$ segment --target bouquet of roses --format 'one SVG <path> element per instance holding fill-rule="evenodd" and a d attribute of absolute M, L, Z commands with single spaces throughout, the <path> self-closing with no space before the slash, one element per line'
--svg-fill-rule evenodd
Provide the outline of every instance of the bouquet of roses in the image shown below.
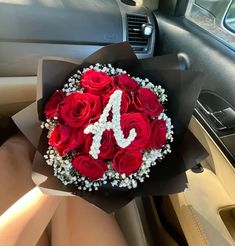
<path fill-rule="evenodd" d="M 138 181 L 143 182 L 145 178 L 149 176 L 151 166 L 155 165 L 157 160 L 161 160 L 170 150 L 169 142 L 173 141 L 171 119 L 166 115 L 162 104 L 168 100 L 163 88 L 148 81 L 150 80 L 131 77 L 127 72 L 119 68 L 114 68 L 111 64 L 105 65 L 96 64 L 77 72 L 70 77 L 61 90 L 55 91 L 45 107 L 46 121 L 42 126 L 48 129 L 49 147 L 45 156 L 47 164 L 53 166 L 55 175 L 65 184 L 75 184 L 79 190 L 87 190 L 91 191 L 108 182 L 113 186 L 132 188 L 137 188 Z"/>
<path fill-rule="evenodd" d="M 33 180 L 43 191 L 51 194 L 72 195 L 78 195 L 107 211 L 111 211 L 125 204 L 131 199 L 136 196 L 167 194 L 182 191 L 186 185 L 185 170 L 196 164 L 201 159 L 205 157 L 205 153 L 201 146 L 191 134 L 185 134 L 195 103 L 200 91 L 201 84 L 194 72 L 181 70 L 177 56 L 168 56 L 138 60 L 128 44 L 122 43 L 104 47 L 84 60 L 82 64 L 68 60 L 60 59 L 43 59 L 39 65 L 38 78 L 37 102 L 15 115 L 13 119 L 22 132 L 28 137 L 37 149 L 34 160 L 33 173 Z"/>

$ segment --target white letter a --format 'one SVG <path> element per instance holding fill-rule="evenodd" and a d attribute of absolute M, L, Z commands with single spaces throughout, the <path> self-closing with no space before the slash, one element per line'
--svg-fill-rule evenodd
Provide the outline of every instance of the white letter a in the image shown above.
<path fill-rule="evenodd" d="M 108 104 L 107 104 L 102 113 L 98 121 L 93 124 L 91 124 L 85 128 L 84 133 L 87 134 L 92 133 L 94 134 L 92 143 L 90 149 L 89 153 L 94 159 L 98 159 L 98 156 L 100 152 L 100 149 L 102 137 L 104 131 L 112 129 L 114 133 L 114 136 L 118 145 L 122 148 L 129 146 L 136 136 L 136 132 L 134 128 L 130 130 L 129 136 L 126 138 L 124 138 L 124 135 L 121 129 L 120 120 L 121 115 L 120 114 L 121 101 L 122 95 L 122 91 L 120 90 L 116 90 L 110 97 Z M 112 121 L 107 121 L 107 119 L 109 115 L 110 110 L 112 110 Z"/>

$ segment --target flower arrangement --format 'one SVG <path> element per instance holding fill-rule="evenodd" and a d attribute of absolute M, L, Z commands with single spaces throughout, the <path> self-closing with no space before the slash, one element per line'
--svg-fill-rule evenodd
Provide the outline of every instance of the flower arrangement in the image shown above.
<path fill-rule="evenodd" d="M 84 59 L 74 60 L 65 58 L 45 57 L 39 61 L 38 70 L 38 80 L 36 101 L 13 116 L 12 120 L 21 132 L 26 136 L 36 149 L 32 167 L 32 179 L 42 192 L 51 195 L 79 196 L 98 207 L 109 213 L 115 211 L 129 202 L 135 197 L 164 195 L 182 192 L 187 185 L 185 171 L 197 164 L 207 156 L 206 151 L 192 134 L 187 129 L 191 117 L 202 85 L 202 81 L 198 72 L 191 70 L 182 70 L 181 59 L 175 54 L 159 56 L 143 59 L 138 59 L 128 42 L 109 45 L 101 48 Z"/>
<path fill-rule="evenodd" d="M 78 190 L 98 190 L 100 186 L 110 183 L 113 187 L 117 186 L 131 189 L 138 187 L 138 182 L 142 182 L 149 177 L 151 167 L 163 159 L 166 154 L 172 151 L 169 143 L 173 141 L 173 127 L 164 107 L 167 97 L 165 91 L 161 86 L 155 85 L 147 79 L 135 78 L 122 69 L 114 68 L 111 64 L 103 65 L 98 63 L 77 71 L 70 77 L 61 90 L 55 91 L 45 106 L 46 121 L 40 127 L 48 129 L 48 140 L 49 146 L 44 156 L 47 164 L 53 167 L 55 176 L 65 185 L 74 184 Z"/>

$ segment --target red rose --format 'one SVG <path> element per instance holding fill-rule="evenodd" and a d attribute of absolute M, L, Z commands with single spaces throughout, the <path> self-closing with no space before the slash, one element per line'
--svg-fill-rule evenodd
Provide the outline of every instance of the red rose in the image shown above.
<path fill-rule="evenodd" d="M 113 132 L 112 130 L 105 130 L 103 133 L 101 143 L 99 158 L 104 159 L 113 159 L 114 156 L 116 151 L 115 150 L 116 141 L 114 137 Z M 84 150 L 86 153 L 89 153 L 93 138 L 93 136 L 92 134 L 89 134 L 86 136 Z"/>
<path fill-rule="evenodd" d="M 136 81 L 129 76 L 130 75 L 125 74 L 121 74 L 119 75 L 114 77 L 114 82 L 117 87 L 128 92 L 134 91 L 138 89 L 139 87 Z"/>
<path fill-rule="evenodd" d="M 122 114 L 127 112 L 130 104 L 131 104 L 131 99 L 129 95 L 124 91 L 122 91 L 121 108 L 120 110 Z M 117 88 L 113 88 L 112 90 L 103 96 L 103 103 L 104 107 L 106 106 L 109 100 L 111 95 L 117 90 Z"/>
<path fill-rule="evenodd" d="M 65 94 L 61 91 L 55 91 L 53 95 L 51 96 L 49 101 L 47 103 L 45 107 L 45 113 L 47 118 L 49 119 L 53 117 L 58 117 L 59 115 L 59 111 L 61 103 L 65 96 Z"/>
<path fill-rule="evenodd" d="M 92 69 L 89 70 L 83 73 L 80 83 L 81 86 L 85 88 L 85 92 L 88 92 L 96 95 L 100 95 L 106 93 L 110 90 L 111 90 L 113 86 L 112 79 L 110 76 L 103 72 L 99 72 Z"/>
<path fill-rule="evenodd" d="M 94 120 L 98 119 L 101 113 L 101 109 L 100 98 L 89 93 L 83 93 L 75 92 L 65 98 L 63 104 L 61 108 L 61 116 L 64 121 L 69 125 L 73 127 L 78 127 L 83 126 L 88 123 Z"/>
<path fill-rule="evenodd" d="M 61 157 L 62 156 L 66 155 L 69 152 L 73 150 L 82 146 L 83 144 L 84 139 L 83 138 L 83 130 L 82 130 L 78 128 L 72 128 L 68 126 L 63 126 L 65 125 L 58 124 L 54 129 L 51 134 L 49 140 L 49 145 L 57 149 L 57 150 Z"/>
<path fill-rule="evenodd" d="M 159 101 L 158 97 L 149 89 L 147 88 L 139 88 L 134 95 L 134 100 L 133 105 L 134 103 L 135 108 L 141 112 L 143 112 L 150 116 L 155 117 L 159 116 L 161 112 L 162 112 L 164 108 L 163 107 Z"/>
<path fill-rule="evenodd" d="M 159 149 L 166 144 L 166 132 L 167 134 L 166 122 L 163 120 L 158 120 L 156 119 L 151 122 L 151 136 L 150 141 L 151 147 L 155 149 Z"/>
<path fill-rule="evenodd" d="M 72 160 L 73 167 L 77 169 L 80 174 L 92 180 L 96 180 L 100 178 L 102 178 L 103 175 L 107 169 L 107 166 L 104 161 L 98 159 L 96 160 L 89 156 L 84 154 L 80 154 L 82 155 L 77 155 L 73 161 Z"/>
<path fill-rule="evenodd" d="M 113 160 L 113 169 L 122 174 L 123 173 L 127 175 L 127 176 L 137 171 L 140 167 L 142 163 L 142 155 L 139 150 L 127 149 L 122 149 L 118 151 Z"/>
<path fill-rule="evenodd" d="M 149 141 L 150 133 L 151 129 L 149 120 L 144 114 L 140 113 L 127 113 L 122 115 L 121 116 L 121 128 L 124 134 L 124 137 L 127 138 L 131 129 L 134 128 L 137 134 L 137 135 L 133 141 L 128 147 L 129 148 L 139 149 L 144 150 Z"/>

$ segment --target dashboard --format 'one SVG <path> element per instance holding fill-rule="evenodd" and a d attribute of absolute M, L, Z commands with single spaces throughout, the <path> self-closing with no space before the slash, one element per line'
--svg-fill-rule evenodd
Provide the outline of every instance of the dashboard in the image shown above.
<path fill-rule="evenodd" d="M 82 60 L 90 54 L 105 45 L 125 41 L 129 41 L 138 57 L 144 58 L 152 56 L 155 44 L 155 25 L 153 17 L 150 10 L 146 7 L 141 5 L 132 6 L 124 3 L 119 0 L 93 0 L 85 1 L 81 0 L 67 1 L 10 1 L 0 2 L 0 52 L 1 56 L 0 63 L 0 77 L 35 76 L 37 73 L 37 65 L 40 58 L 47 56 L 65 57 L 71 59 Z M 141 26 L 146 23 L 151 25 L 152 29 L 152 36 L 142 36 Z"/>

